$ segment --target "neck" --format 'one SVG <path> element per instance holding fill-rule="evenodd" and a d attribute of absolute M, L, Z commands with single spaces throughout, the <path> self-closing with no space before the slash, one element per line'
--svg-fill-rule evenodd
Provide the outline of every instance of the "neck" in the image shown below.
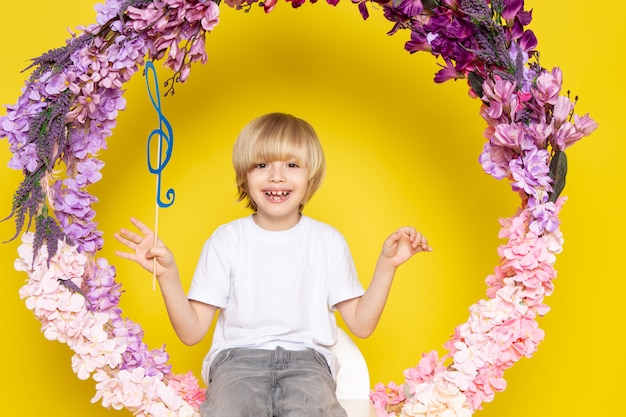
<path fill-rule="evenodd" d="M 282 231 L 290 229 L 297 225 L 303 215 L 299 212 L 285 216 L 276 217 L 272 216 L 268 216 L 258 212 L 253 214 L 253 219 L 256 224 L 263 229 L 270 231 Z"/>

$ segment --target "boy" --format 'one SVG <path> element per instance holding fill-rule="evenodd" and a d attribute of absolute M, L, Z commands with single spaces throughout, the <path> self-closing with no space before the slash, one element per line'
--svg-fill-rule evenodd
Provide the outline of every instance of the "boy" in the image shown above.
<path fill-rule="evenodd" d="M 220 226 L 205 243 L 188 294 L 184 293 L 172 253 L 160 242 L 153 247 L 154 233 L 139 221 L 130 219 L 142 234 L 123 229 L 114 236 L 134 253 L 118 252 L 119 256 L 135 261 L 151 272 L 156 257 L 157 265 L 156 274 L 172 325 L 180 339 L 188 345 L 198 343 L 206 334 L 214 317 L 219 310 L 211 348 L 204 361 L 202 375 L 208 385 L 207 398 L 201 408 L 202 417 L 283 417 L 325 416 L 342 417 L 347 415 L 336 399 L 334 378 L 339 367 L 330 349 L 337 341 L 334 310 L 338 310 L 351 332 L 358 337 L 367 338 L 374 330 L 383 311 L 396 268 L 418 252 L 431 250 L 425 238 L 410 227 L 400 228 L 385 240 L 369 288 L 365 291 L 359 282 L 349 250 L 343 237 L 332 227 L 302 215 L 302 209 L 320 185 L 325 171 L 324 155 L 316 132 L 306 121 L 287 114 L 273 113 L 254 119 L 241 132 L 234 146 L 233 159 L 240 201 L 245 201 L 254 214 Z"/>

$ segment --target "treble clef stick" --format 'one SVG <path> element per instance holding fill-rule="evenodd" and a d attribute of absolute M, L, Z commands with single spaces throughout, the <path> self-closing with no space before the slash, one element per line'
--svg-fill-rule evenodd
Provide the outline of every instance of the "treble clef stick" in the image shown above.
<path fill-rule="evenodd" d="M 172 126 L 162 113 L 161 106 L 158 77 L 152 61 L 147 61 L 145 69 L 146 83 L 150 99 L 159 117 L 159 127 L 152 130 L 148 138 L 147 147 L 147 158 L 149 171 L 153 174 L 156 174 L 156 194 L 155 215 L 154 238 L 154 246 L 158 245 L 159 208 L 169 207 L 173 204 L 175 197 L 175 192 L 171 188 L 166 192 L 167 202 L 161 201 L 161 174 L 171 157 L 174 139 Z M 151 142 L 154 136 L 158 137 L 157 152 L 157 167 L 153 167 L 150 155 L 151 147 Z M 153 292 L 156 288 L 157 258 L 153 259 L 153 278 L 152 282 Z M 147 73 L 151 73 L 154 85 L 155 91 L 152 90 L 150 80 Z M 166 144 L 165 151 L 165 155 L 163 155 L 163 140 Z"/>

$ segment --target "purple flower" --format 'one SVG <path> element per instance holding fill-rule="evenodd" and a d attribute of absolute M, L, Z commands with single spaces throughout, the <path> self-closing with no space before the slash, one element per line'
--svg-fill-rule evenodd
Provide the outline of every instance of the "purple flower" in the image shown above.
<path fill-rule="evenodd" d="M 65 188 L 61 189 L 60 193 L 62 196 L 62 206 L 56 208 L 72 215 L 72 217 L 82 218 L 86 218 L 91 211 L 91 204 L 97 202 L 97 198 L 82 190 L 79 184 L 74 178 L 69 178 L 62 181 Z"/>
<path fill-rule="evenodd" d="M 401 0 L 397 6 L 395 6 L 401 13 L 408 17 L 415 17 L 420 15 L 423 11 L 423 5 L 421 0 Z"/>
<path fill-rule="evenodd" d="M 532 219 L 529 228 L 535 235 L 540 236 L 545 232 L 552 233 L 558 230 L 560 222 L 558 218 L 558 210 L 556 206 L 553 202 L 546 202 L 548 203 L 538 204 L 530 207 Z"/>
<path fill-rule="evenodd" d="M 69 178 L 62 181 L 57 181 L 50 189 L 52 196 L 52 203 L 55 211 L 55 215 L 62 229 L 67 236 L 75 242 L 81 252 L 93 253 L 103 247 L 102 231 L 97 230 L 97 226 L 93 221 L 95 213 L 91 205 L 99 200 L 85 191 L 84 191 L 75 178 Z"/>
<path fill-rule="evenodd" d="M 115 121 L 117 118 L 118 112 L 125 109 L 126 105 L 126 100 L 122 95 L 124 91 L 117 89 L 105 89 L 100 95 L 101 104 L 97 109 L 98 113 L 97 115 L 97 120 L 103 121 L 109 121 L 112 123 L 111 127 L 115 126 Z"/>
<path fill-rule="evenodd" d="M 103 258 L 98 258 L 92 272 L 86 277 L 85 281 L 89 289 L 86 294 L 91 310 L 95 312 L 108 312 L 118 306 L 121 293 L 121 285 L 115 281 L 116 272 L 114 267 L 108 264 L 107 260 Z"/>
<path fill-rule="evenodd" d="M 146 375 L 161 378 L 171 372 L 171 366 L 166 364 L 169 360 L 169 355 L 165 352 L 164 347 L 150 351 L 142 341 L 143 335 L 143 331 L 140 325 L 128 319 L 116 318 L 113 322 L 115 336 L 123 338 L 127 344 L 127 349 L 123 355 L 123 362 L 119 369 L 127 369 L 144 368 Z"/>
<path fill-rule="evenodd" d="M 64 72 L 53 74 L 49 73 L 40 81 L 45 84 L 43 90 L 47 98 L 48 97 L 54 97 L 59 95 L 62 91 L 66 90 L 68 86 L 66 82 L 66 76 Z"/>
<path fill-rule="evenodd" d="M 434 80 L 437 83 L 442 83 L 449 80 L 454 79 L 461 79 L 465 77 L 464 73 L 457 70 L 450 60 L 446 60 L 446 65 L 444 66 L 442 65 L 443 68 L 436 73 Z"/>
<path fill-rule="evenodd" d="M 97 3 L 94 8 L 97 13 L 96 20 L 99 25 L 104 25 L 110 20 L 118 16 L 120 12 L 121 5 L 127 1 L 121 0 L 106 0 L 106 4 Z"/>
<path fill-rule="evenodd" d="M 104 244 L 103 232 L 97 229 L 97 224 L 93 223 L 89 223 L 88 226 L 89 233 L 84 236 L 79 243 L 78 246 L 81 253 L 86 253 L 93 254 L 102 249 Z"/>
<path fill-rule="evenodd" d="M 369 18 L 369 12 L 367 8 L 367 6 L 368 0 L 351 0 L 353 4 L 358 4 L 358 9 L 363 19 L 366 20 Z"/>
<path fill-rule="evenodd" d="M 145 37 L 136 35 L 132 35 L 123 38 L 118 42 L 108 48 L 105 53 L 109 62 L 111 63 L 110 68 L 116 72 L 120 79 L 124 82 L 128 80 L 137 69 L 139 65 L 143 63 L 145 55 L 148 51 L 148 44 Z"/>
<path fill-rule="evenodd" d="M 426 51 L 430 52 L 432 50 L 431 45 L 431 41 L 439 35 L 435 34 L 430 36 L 422 31 L 414 30 L 411 31 L 410 40 L 405 43 L 405 48 L 408 52 L 413 53 L 421 51 Z"/>
<path fill-rule="evenodd" d="M 483 146 L 483 151 L 479 157 L 479 162 L 486 173 L 497 179 L 502 179 L 508 177 L 510 174 L 509 162 L 517 155 L 512 149 L 494 145 L 487 141 Z"/>
<path fill-rule="evenodd" d="M 106 148 L 106 138 L 112 134 L 111 130 L 99 125 L 92 122 L 86 130 L 72 129 L 70 133 L 70 139 L 72 146 L 72 151 L 76 159 L 85 159 L 90 154 L 96 154 L 101 150 Z"/>
<path fill-rule="evenodd" d="M 524 5 L 524 0 L 503 0 L 504 5 L 503 9 L 501 13 L 502 17 L 508 22 L 512 22 L 523 9 Z"/>
<path fill-rule="evenodd" d="M 25 89 L 15 105 L 7 107 L 6 115 L 0 118 L 0 137 L 6 137 L 9 144 L 9 148 L 13 155 L 9 163 L 9 167 L 20 170 L 27 169 L 30 173 L 34 171 L 41 161 L 39 155 L 36 151 L 36 144 L 31 143 L 31 139 L 29 134 L 30 128 L 30 118 L 38 114 L 47 106 L 38 90 L 42 86 L 38 84 L 32 84 L 29 88 Z"/>
<path fill-rule="evenodd" d="M 530 51 L 537 47 L 537 39 L 533 32 L 530 30 L 526 30 L 523 34 L 519 39 L 518 42 L 521 48 L 525 51 Z"/>
<path fill-rule="evenodd" d="M 524 192 L 526 195 L 534 197 L 537 201 L 542 203 L 547 201 L 548 197 L 548 192 L 552 191 L 551 183 L 552 181 L 549 175 L 549 154 L 547 150 L 534 147 L 528 150 L 521 156 L 511 161 L 509 165 L 514 181 L 512 185 L 513 190 Z"/>
<path fill-rule="evenodd" d="M 94 158 L 91 158 L 81 161 L 76 164 L 78 174 L 75 177 L 77 186 L 84 187 L 99 181 L 102 177 L 102 174 L 98 171 L 104 166 L 104 162 Z"/>
<path fill-rule="evenodd" d="M 29 172 L 35 172 L 42 162 L 37 151 L 37 145 L 34 143 L 30 143 L 20 149 L 18 153 L 15 153 L 8 163 L 8 166 L 13 169 L 20 170 L 25 170 Z"/>

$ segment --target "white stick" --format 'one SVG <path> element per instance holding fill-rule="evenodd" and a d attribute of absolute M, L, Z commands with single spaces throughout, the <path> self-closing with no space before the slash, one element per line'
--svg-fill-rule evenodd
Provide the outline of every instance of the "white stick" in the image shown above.
<path fill-rule="evenodd" d="M 155 205 L 155 214 L 154 237 L 154 246 L 156 246 L 158 242 L 158 234 L 159 212 L 159 207 L 158 203 L 156 204 Z M 153 259 L 153 271 L 152 288 L 154 292 L 156 289 L 156 277 L 157 263 L 157 259 L 155 256 Z"/>
<path fill-rule="evenodd" d="M 156 183 L 155 190 L 156 194 L 155 213 L 154 238 L 154 246 L 156 246 L 158 242 L 159 211 L 159 202 L 160 194 L 159 196 L 160 186 L 159 188 L 160 180 L 160 175 L 156 175 Z M 153 259 L 153 271 L 152 288 L 154 292 L 156 289 L 156 285 L 157 259 L 155 256 Z M 158 161 L 160 170 L 161 164 L 161 151 L 162 153 L 161 145 L 162 139 L 160 135 L 159 137 L 157 148 Z"/>

